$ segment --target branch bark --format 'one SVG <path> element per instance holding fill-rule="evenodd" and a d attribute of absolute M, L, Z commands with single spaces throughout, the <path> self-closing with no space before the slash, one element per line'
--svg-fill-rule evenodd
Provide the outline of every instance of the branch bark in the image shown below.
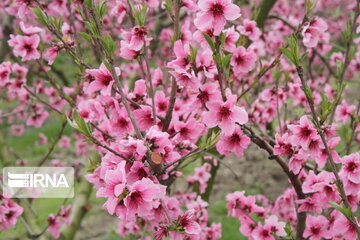
<path fill-rule="evenodd" d="M 288 177 L 297 195 L 297 199 L 305 199 L 306 197 L 302 190 L 302 184 L 296 175 L 291 172 L 285 160 L 281 157 L 273 154 L 273 149 L 271 145 L 262 138 L 256 134 L 253 130 L 245 125 L 241 126 L 250 138 L 252 142 L 262 149 L 269 153 L 269 159 L 274 159 L 280 166 Z M 296 240 L 300 240 L 304 238 L 302 236 L 305 229 L 306 219 L 306 212 L 297 212 L 296 236 Z"/>

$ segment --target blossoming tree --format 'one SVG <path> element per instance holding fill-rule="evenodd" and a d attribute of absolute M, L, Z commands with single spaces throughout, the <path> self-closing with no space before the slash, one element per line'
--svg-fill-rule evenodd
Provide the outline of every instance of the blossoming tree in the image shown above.
<path fill-rule="evenodd" d="M 103 210 L 117 217 L 119 234 L 124 237 L 131 234 L 143 239 L 221 239 L 221 224 L 210 221 L 207 209 L 216 173 L 230 157 L 241 159 L 251 144 L 268 154 L 268 158 L 277 164 L 289 182 L 289 187 L 273 202 L 262 195 L 251 195 L 244 191 L 229 192 L 226 198 L 229 217 L 237 218 L 240 223 L 240 233 L 248 239 L 343 239 L 352 240 L 360 237 L 359 213 L 360 193 L 360 123 L 360 100 L 355 89 L 359 89 L 360 54 L 359 50 L 359 0 L 295 0 L 232 1 L 228 0 L 125 0 L 8 0 L 0 2 L 1 36 L 0 63 L 1 111 L 1 166 L 25 165 L 32 166 L 63 166 L 64 162 L 50 159 L 55 148 L 70 151 L 79 159 L 90 158 L 90 161 L 75 161 L 70 164 L 76 169 L 77 183 L 75 198 L 48 216 L 47 226 L 39 226 L 30 204 L 38 200 L 10 199 L 5 195 L 0 195 L 0 230 L 10 231 L 20 218 L 31 238 L 51 238 L 74 239 L 85 215 L 91 190 L 95 189 L 96 197 L 104 199 Z M 44 156 L 31 163 L 22 160 L 7 142 L 6 136 L 13 135 L 19 139 L 29 129 L 43 127 L 49 123 L 62 126 L 50 142 L 42 132 L 33 146 L 47 149 Z M 194 162 L 199 163 L 190 176 L 184 174 L 184 169 Z M 185 182 L 190 187 L 181 192 L 173 185 L 177 182 Z M 63 134 L 71 126 L 71 137 Z"/>

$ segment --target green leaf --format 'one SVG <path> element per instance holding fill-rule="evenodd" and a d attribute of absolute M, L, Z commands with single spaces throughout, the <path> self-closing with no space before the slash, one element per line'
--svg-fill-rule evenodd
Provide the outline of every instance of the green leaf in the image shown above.
<path fill-rule="evenodd" d="M 190 55 L 189 55 L 191 60 L 194 62 L 196 61 L 197 52 L 197 48 L 194 48 L 190 45 L 189 44 L 190 50 Z"/>
<path fill-rule="evenodd" d="M 215 44 L 212 39 L 207 33 L 203 33 L 204 38 L 205 38 L 212 50 L 214 52 L 216 51 Z"/>
<path fill-rule="evenodd" d="M 74 124 L 74 123 L 67 115 L 66 118 L 67 116 L 67 121 L 70 126 L 75 129 L 79 131 L 80 131 L 80 130 L 76 124 Z"/>
<path fill-rule="evenodd" d="M 313 99 L 312 91 L 310 87 L 307 85 L 306 85 L 303 90 L 304 90 L 305 95 L 310 99 Z"/>
<path fill-rule="evenodd" d="M 107 56 L 112 58 L 114 55 L 117 45 L 117 44 L 112 38 L 109 34 L 106 34 L 104 38 L 100 40 L 106 52 Z"/>
<path fill-rule="evenodd" d="M 290 222 L 288 220 L 288 223 L 287 221 L 284 229 L 288 237 L 290 237 L 292 240 L 294 237 L 293 231 L 292 231 Z"/>
<path fill-rule="evenodd" d="M 224 57 L 222 61 L 222 65 L 224 68 L 228 68 L 230 61 L 230 60 L 232 56 L 231 52 L 230 54 L 228 54 Z"/>
<path fill-rule="evenodd" d="M 148 7 L 148 5 L 146 4 L 144 4 L 139 14 L 140 24 L 138 25 L 143 26 L 144 26 L 146 22 L 146 18 Z"/>
<path fill-rule="evenodd" d="M 79 32 L 78 34 L 82 37 L 87 41 L 90 43 L 92 42 L 91 36 L 88 34 L 84 32 Z"/>
<path fill-rule="evenodd" d="M 104 1 L 100 3 L 95 7 L 97 15 L 98 15 L 101 21 L 103 21 L 104 16 L 107 11 L 107 6 L 106 1 Z"/>
<path fill-rule="evenodd" d="M 91 0 L 84 0 L 85 6 L 90 9 L 91 9 L 93 5 L 93 1 Z"/>
<path fill-rule="evenodd" d="M 170 14 L 172 14 L 173 10 L 172 5 L 172 1 L 170 0 L 165 0 L 165 7 Z"/>
<path fill-rule="evenodd" d="M 341 60 L 337 59 L 336 60 L 337 72 L 338 78 L 340 78 L 342 74 L 344 68 L 344 64 Z"/>
<path fill-rule="evenodd" d="M 295 64 L 295 57 L 292 52 L 288 49 L 284 48 L 280 48 L 280 51 L 289 59 L 291 63 Z"/>
<path fill-rule="evenodd" d="M 79 129 L 82 133 L 88 137 L 91 137 L 91 133 L 89 125 L 85 122 L 83 118 L 82 119 L 76 110 L 75 109 L 73 116 L 74 116 L 74 120 L 76 123 Z"/>
<path fill-rule="evenodd" d="M 85 24 L 87 28 L 94 36 L 94 37 L 99 38 L 100 38 L 100 34 L 98 30 L 95 22 L 94 21 L 88 22 L 90 21 L 85 21 Z"/>
<path fill-rule="evenodd" d="M 39 23 L 43 25 L 47 25 L 48 21 L 47 17 L 46 16 L 42 10 L 38 8 L 31 8 L 32 12 L 37 16 L 37 19 L 36 19 Z"/>
<path fill-rule="evenodd" d="M 310 17 L 312 11 L 316 5 L 316 1 L 308 0 L 306 2 L 306 16 L 309 17 Z"/>
<path fill-rule="evenodd" d="M 343 207 L 339 205 L 335 202 L 333 202 L 329 201 L 328 204 L 330 205 L 334 208 L 340 212 L 348 219 L 351 217 L 351 208 L 348 208 L 344 206 Z"/>
<path fill-rule="evenodd" d="M 141 26 L 140 14 L 139 12 L 135 7 L 131 0 L 128 1 L 128 2 L 132 10 L 132 12 L 134 16 L 136 23 Z"/>
<path fill-rule="evenodd" d="M 106 59 L 104 59 L 103 62 L 106 67 L 110 73 L 111 71 L 112 73 L 112 68 L 108 60 Z"/>

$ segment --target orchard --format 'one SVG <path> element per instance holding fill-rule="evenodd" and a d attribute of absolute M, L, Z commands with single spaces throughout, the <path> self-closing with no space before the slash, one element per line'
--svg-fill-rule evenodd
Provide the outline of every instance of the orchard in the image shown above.
<path fill-rule="evenodd" d="M 74 197 L 53 199 L 36 196 L 29 198 L 12 197 L 0 190 L 0 239 L 96 239 L 187 240 L 244 239 L 257 240 L 288 239 L 301 240 L 340 239 L 351 240 L 360 239 L 360 53 L 360 0 L 145 0 L 1 0 L 0 7 L 0 167 L 72 167 L 74 171 Z M 271 179 L 268 168 L 278 177 Z M 251 177 L 251 184 L 245 180 L 245 175 Z"/>

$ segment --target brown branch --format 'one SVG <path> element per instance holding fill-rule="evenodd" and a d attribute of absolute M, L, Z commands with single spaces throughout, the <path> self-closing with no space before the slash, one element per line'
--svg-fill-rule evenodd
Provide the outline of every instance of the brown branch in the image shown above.
<path fill-rule="evenodd" d="M 242 128 L 247 134 L 250 138 L 252 142 L 262 149 L 269 153 L 269 159 L 274 159 L 280 166 L 288 177 L 297 195 L 298 199 L 305 199 L 306 197 L 302 190 L 302 184 L 297 176 L 291 172 L 285 160 L 279 156 L 275 155 L 273 149 L 269 143 L 259 136 L 250 128 L 245 125 L 241 125 Z M 297 212 L 296 236 L 296 239 L 303 239 L 302 235 L 305 229 L 306 217 L 306 212 Z"/>

